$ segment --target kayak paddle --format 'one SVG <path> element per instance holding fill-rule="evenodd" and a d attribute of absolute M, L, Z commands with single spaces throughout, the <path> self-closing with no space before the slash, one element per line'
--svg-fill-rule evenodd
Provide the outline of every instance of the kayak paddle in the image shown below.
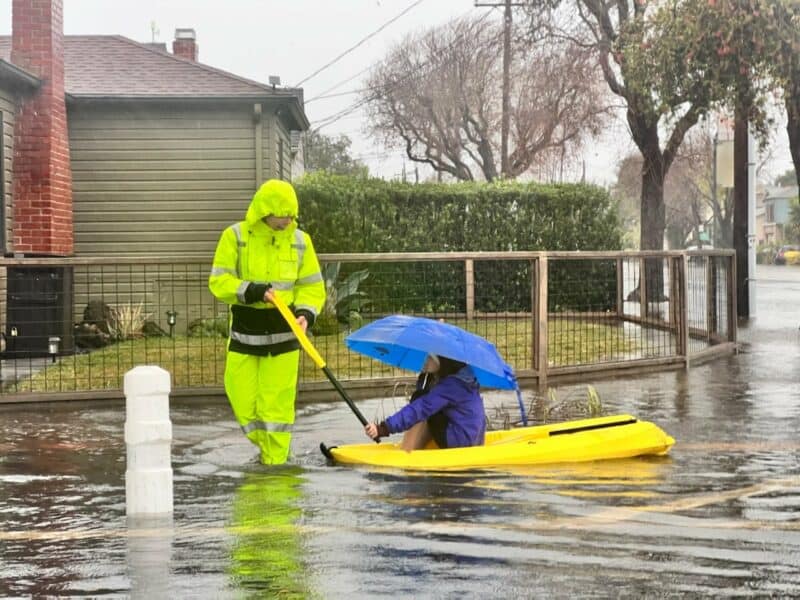
<path fill-rule="evenodd" d="M 313 361 L 323 372 L 339 394 L 344 400 L 363 426 L 367 426 L 369 423 L 327 366 L 325 361 L 313 345 L 304 331 L 298 324 L 295 316 L 281 298 L 273 292 L 271 301 L 281 314 L 295 335 L 305 351 Z M 329 455 L 323 445 L 321 443 L 321 448 L 324 454 Z M 375 438 L 376 443 L 380 443 L 380 438 Z"/>

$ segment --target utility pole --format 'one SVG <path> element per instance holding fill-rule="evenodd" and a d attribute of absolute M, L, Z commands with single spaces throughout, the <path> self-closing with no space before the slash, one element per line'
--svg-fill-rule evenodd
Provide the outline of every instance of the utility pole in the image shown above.
<path fill-rule="evenodd" d="M 744 112 L 741 108 L 737 108 L 734 129 L 734 205 L 733 228 L 733 245 L 736 252 L 737 317 L 748 319 L 755 316 L 755 146 L 748 122 Z"/>
<path fill-rule="evenodd" d="M 512 6 L 522 6 L 526 4 L 507 0 L 497 3 L 491 3 L 475 2 L 474 7 L 504 7 L 503 55 L 501 126 L 501 177 L 507 177 L 510 171 L 508 161 L 509 157 L 508 146 L 510 123 L 510 73 L 511 51 L 512 11 Z"/>
<path fill-rule="evenodd" d="M 509 174 L 508 155 L 509 115 L 510 110 L 509 93 L 510 79 L 509 75 L 510 69 L 510 38 L 512 23 L 511 0 L 505 0 L 504 20 L 503 63 L 502 93 L 501 138 L 501 176 L 505 178 Z"/>

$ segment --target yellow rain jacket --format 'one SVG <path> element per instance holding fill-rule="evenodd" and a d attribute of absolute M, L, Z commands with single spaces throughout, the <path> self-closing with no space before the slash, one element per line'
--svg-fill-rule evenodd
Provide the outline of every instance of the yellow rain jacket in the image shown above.
<path fill-rule="evenodd" d="M 255 193 L 244 220 L 225 229 L 218 243 L 209 280 L 209 288 L 215 297 L 230 305 L 230 330 L 225 371 L 225 389 L 235 415 L 246 436 L 260 448 L 262 463 L 279 464 L 285 462 L 288 455 L 294 414 L 299 354 L 299 343 L 278 310 L 271 304 L 262 302 L 268 283 L 297 316 L 304 315 L 310 328 L 325 302 L 325 285 L 310 237 L 298 228 L 294 220 L 283 230 L 274 230 L 261 220 L 267 215 L 297 217 L 298 205 L 294 190 L 289 183 L 270 179 Z"/>
<path fill-rule="evenodd" d="M 264 287 L 267 282 L 296 315 L 304 314 L 310 327 L 321 310 L 325 300 L 325 287 L 319 264 L 309 235 L 297 228 L 295 220 L 283 231 L 273 230 L 261 220 L 268 215 L 298 217 L 298 202 L 291 184 L 278 180 L 268 180 L 254 195 L 244 220 L 225 229 L 217 246 L 208 286 L 215 297 L 231 306 L 229 350 L 258 356 L 275 355 L 299 349 L 299 345 L 288 325 L 273 305 L 262 302 Z M 248 288 L 261 294 L 248 294 Z"/>

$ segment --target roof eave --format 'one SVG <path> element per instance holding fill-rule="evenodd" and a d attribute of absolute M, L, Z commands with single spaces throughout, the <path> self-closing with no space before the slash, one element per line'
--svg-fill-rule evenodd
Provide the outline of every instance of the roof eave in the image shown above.
<path fill-rule="evenodd" d="M 289 114 L 296 127 L 290 128 L 305 131 L 310 128 L 310 123 L 301 106 L 298 98 L 294 95 L 279 96 L 249 95 L 161 95 L 151 94 L 133 95 L 100 93 L 94 94 L 72 92 L 66 94 L 67 101 L 125 101 L 129 102 L 136 101 L 153 102 L 176 101 L 234 101 L 265 102 L 273 106 L 278 105 L 286 105 L 289 110 Z"/>
<path fill-rule="evenodd" d="M 38 77 L 22 69 L 3 59 L 0 59 L 0 81 L 8 82 L 12 85 L 20 87 L 28 91 L 32 91 L 39 88 L 42 82 Z"/>
<path fill-rule="evenodd" d="M 268 102 L 274 105 L 279 103 L 288 105 L 289 115 L 294 122 L 294 127 L 288 128 L 296 130 L 305 131 L 310 130 L 310 123 L 296 95 L 291 97 L 273 98 L 268 98 Z"/>

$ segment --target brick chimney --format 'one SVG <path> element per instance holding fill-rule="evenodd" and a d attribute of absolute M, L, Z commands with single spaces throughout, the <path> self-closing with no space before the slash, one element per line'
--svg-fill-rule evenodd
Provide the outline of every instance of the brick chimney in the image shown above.
<path fill-rule="evenodd" d="M 65 103 L 63 44 L 63 0 L 12 0 L 12 35 L 11 62 L 39 77 L 43 81 L 37 92 L 23 102 L 15 122 L 14 173 L 14 252 L 55 256 L 68 256 L 73 254 L 73 227 L 72 184 Z"/>
<path fill-rule="evenodd" d="M 196 33 L 194 29 L 190 28 L 176 28 L 173 44 L 173 54 L 192 61 L 197 62 L 198 58 L 198 52 L 199 48 L 196 42 Z"/>

